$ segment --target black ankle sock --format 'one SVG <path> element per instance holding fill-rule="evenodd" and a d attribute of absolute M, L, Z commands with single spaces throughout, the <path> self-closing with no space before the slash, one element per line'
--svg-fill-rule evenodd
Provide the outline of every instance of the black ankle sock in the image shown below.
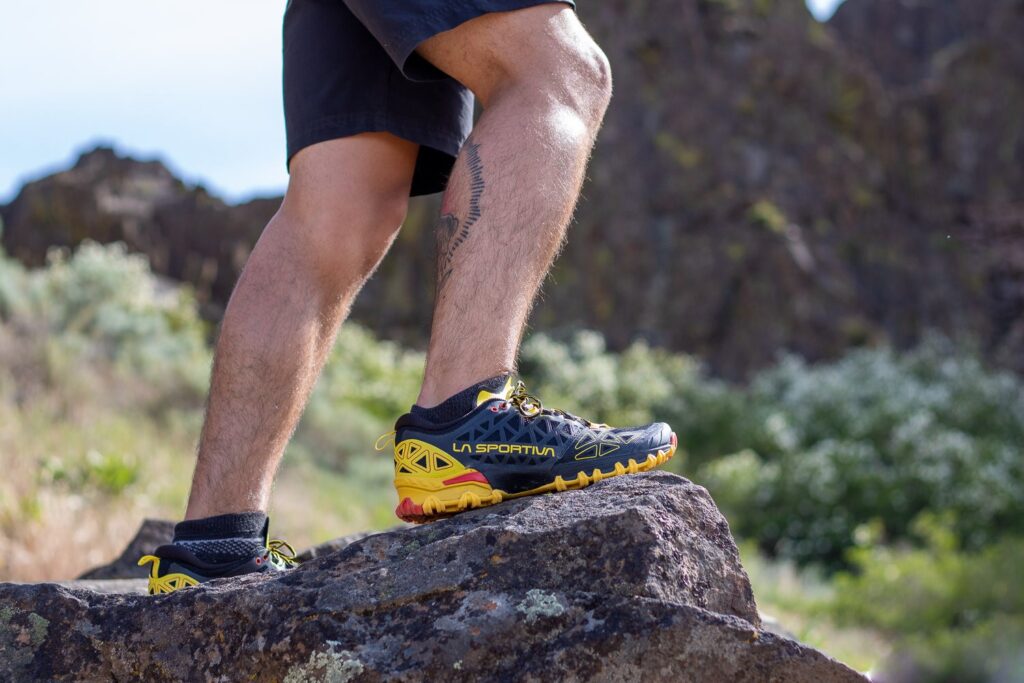
<path fill-rule="evenodd" d="M 249 513 L 229 514 L 180 522 L 175 526 L 173 543 L 184 547 L 205 562 L 223 562 L 255 555 L 262 551 L 268 519 L 262 511 Z"/>
<path fill-rule="evenodd" d="M 442 423 L 457 419 L 470 412 L 476 407 L 477 397 L 480 391 L 484 390 L 495 393 L 503 389 L 510 376 L 509 374 L 503 374 L 484 380 L 461 391 L 433 408 L 425 408 L 415 405 L 411 408 L 411 413 L 435 423 Z"/>

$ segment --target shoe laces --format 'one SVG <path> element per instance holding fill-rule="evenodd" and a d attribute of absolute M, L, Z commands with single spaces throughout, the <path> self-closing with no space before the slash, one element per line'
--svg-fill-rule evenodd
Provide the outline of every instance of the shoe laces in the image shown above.
<path fill-rule="evenodd" d="M 296 551 L 288 542 L 278 539 L 273 539 L 268 542 L 267 547 L 270 555 L 275 564 L 295 565 L 299 563 L 295 560 Z"/>
<path fill-rule="evenodd" d="M 518 381 L 507 402 L 517 409 L 523 417 L 530 419 L 542 415 L 557 415 L 563 418 L 580 423 L 590 428 L 601 429 L 609 429 L 608 425 L 594 422 L 560 409 L 544 408 L 541 400 L 528 392 L 524 382 Z"/>
<path fill-rule="evenodd" d="M 379 452 L 384 450 L 390 446 L 395 446 L 396 430 L 392 430 L 378 437 L 374 445 L 374 449 Z"/>

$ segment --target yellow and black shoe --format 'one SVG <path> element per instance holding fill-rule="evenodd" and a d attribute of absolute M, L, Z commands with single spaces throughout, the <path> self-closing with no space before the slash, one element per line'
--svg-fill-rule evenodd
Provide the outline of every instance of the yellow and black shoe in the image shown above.
<path fill-rule="evenodd" d="M 480 391 L 474 409 L 459 419 L 437 425 L 412 412 L 399 418 L 394 435 L 395 486 L 400 501 L 395 514 L 404 521 L 422 522 L 522 496 L 582 488 L 606 478 L 650 470 L 668 461 L 677 449 L 677 437 L 664 422 L 624 429 L 594 423 L 560 410 L 544 409 L 540 400 L 528 394 L 523 383 L 509 381 L 499 393 Z"/>
<path fill-rule="evenodd" d="M 235 577 L 254 573 L 289 570 L 297 566 L 294 549 L 286 541 L 270 540 L 264 530 L 263 545 L 259 549 L 232 557 L 216 558 L 223 561 L 211 561 L 201 559 L 183 544 L 173 543 L 158 547 L 152 555 L 147 555 L 138 560 L 139 567 L 150 563 L 150 575 L 148 579 L 148 590 L 151 595 L 169 593 L 219 578 Z"/>

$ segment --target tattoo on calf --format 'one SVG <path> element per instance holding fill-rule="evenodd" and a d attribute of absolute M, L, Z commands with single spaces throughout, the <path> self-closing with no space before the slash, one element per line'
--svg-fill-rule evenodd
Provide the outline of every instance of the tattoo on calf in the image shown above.
<path fill-rule="evenodd" d="M 454 268 L 454 256 L 459 247 L 469 238 L 471 229 L 481 216 L 480 201 L 485 188 L 485 182 L 483 176 L 483 167 L 479 153 L 479 145 L 469 140 L 466 144 L 466 159 L 470 177 L 470 195 L 468 212 L 465 220 L 460 222 L 459 218 L 452 213 L 445 213 L 440 218 L 437 231 L 438 247 L 438 255 L 437 290 L 439 299 L 443 287 Z"/>

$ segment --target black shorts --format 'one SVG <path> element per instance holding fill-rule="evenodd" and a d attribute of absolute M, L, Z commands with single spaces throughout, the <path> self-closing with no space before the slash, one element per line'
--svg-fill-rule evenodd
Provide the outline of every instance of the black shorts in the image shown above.
<path fill-rule="evenodd" d="M 472 127 L 473 97 L 464 87 L 429 64 L 414 51 L 422 41 L 485 13 L 512 10 L 557 1 L 573 6 L 572 0 L 289 0 L 283 21 L 284 95 L 288 162 L 301 149 L 320 142 L 367 132 L 388 132 L 421 145 L 412 186 L 412 196 L 442 191 L 456 156 Z"/>

